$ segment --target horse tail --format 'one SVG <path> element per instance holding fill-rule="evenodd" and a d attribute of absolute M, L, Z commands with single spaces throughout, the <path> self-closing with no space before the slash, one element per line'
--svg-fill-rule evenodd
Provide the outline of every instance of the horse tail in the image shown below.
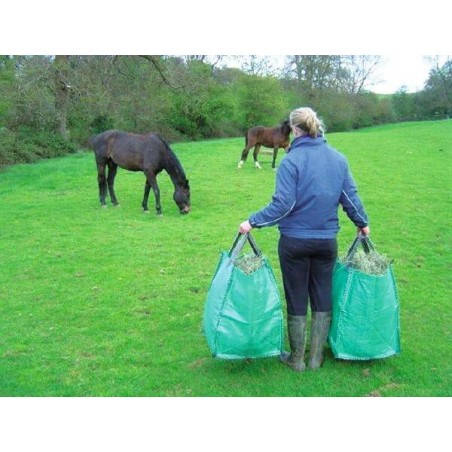
<path fill-rule="evenodd" d="M 88 138 L 84 144 L 85 144 L 85 147 L 93 149 L 94 145 L 94 139 L 95 139 L 97 135 L 93 135 L 89 138 Z"/>

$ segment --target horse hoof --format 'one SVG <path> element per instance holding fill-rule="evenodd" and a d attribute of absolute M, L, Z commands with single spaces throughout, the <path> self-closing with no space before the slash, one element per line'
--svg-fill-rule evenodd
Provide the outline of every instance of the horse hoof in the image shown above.
<path fill-rule="evenodd" d="M 242 168 L 243 164 L 242 160 L 240 163 L 239 161 L 237 168 L 240 169 Z"/>
<path fill-rule="evenodd" d="M 261 165 L 258 163 L 255 164 L 256 169 L 262 169 Z"/>
<path fill-rule="evenodd" d="M 101 205 L 101 209 L 102 207 L 103 209 L 108 207 L 107 206 L 106 204 L 103 205 Z"/>
<path fill-rule="evenodd" d="M 115 209 L 116 207 L 120 207 L 120 206 L 119 202 L 118 204 L 114 204 Z"/>
<path fill-rule="evenodd" d="M 143 213 L 145 214 L 149 214 L 150 213 L 149 210 L 144 210 Z"/>

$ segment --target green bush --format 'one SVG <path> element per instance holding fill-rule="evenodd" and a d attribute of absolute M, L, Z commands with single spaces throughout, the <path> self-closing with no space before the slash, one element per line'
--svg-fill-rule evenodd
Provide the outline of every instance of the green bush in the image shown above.
<path fill-rule="evenodd" d="M 112 118 L 106 114 L 103 114 L 96 116 L 90 125 L 93 132 L 95 134 L 101 133 L 107 130 L 115 128 L 114 127 L 114 123 Z"/>
<path fill-rule="evenodd" d="M 65 140 L 57 133 L 45 131 L 36 131 L 26 128 L 21 128 L 16 132 L 3 128 L 0 131 L 0 165 L 7 165 L 19 163 L 31 163 L 46 158 L 53 158 L 76 152 L 76 146 L 72 143 Z"/>
<path fill-rule="evenodd" d="M 5 128 L 0 128 L 0 165 L 6 165 L 13 164 L 17 162 L 16 157 L 17 152 L 16 137 L 14 133 L 9 130 Z"/>

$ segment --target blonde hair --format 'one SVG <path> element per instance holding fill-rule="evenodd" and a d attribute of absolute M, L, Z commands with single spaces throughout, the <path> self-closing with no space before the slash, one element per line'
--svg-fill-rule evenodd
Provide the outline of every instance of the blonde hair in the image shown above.
<path fill-rule="evenodd" d="M 290 123 L 291 127 L 297 127 L 303 131 L 307 133 L 312 137 L 317 137 L 319 133 L 323 135 L 325 132 L 325 126 L 323 122 L 317 115 L 315 111 L 308 107 L 303 107 L 293 110 L 290 114 Z"/>

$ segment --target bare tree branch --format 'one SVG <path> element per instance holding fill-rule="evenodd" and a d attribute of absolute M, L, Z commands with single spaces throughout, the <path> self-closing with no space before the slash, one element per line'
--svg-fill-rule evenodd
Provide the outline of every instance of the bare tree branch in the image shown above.
<path fill-rule="evenodd" d="M 145 59 L 151 63 L 157 71 L 165 84 L 174 92 L 176 92 L 184 87 L 177 87 L 173 86 L 171 82 L 169 81 L 164 72 L 164 70 L 161 66 L 160 61 L 160 57 L 162 56 L 156 55 L 137 55 L 140 57 Z"/>

